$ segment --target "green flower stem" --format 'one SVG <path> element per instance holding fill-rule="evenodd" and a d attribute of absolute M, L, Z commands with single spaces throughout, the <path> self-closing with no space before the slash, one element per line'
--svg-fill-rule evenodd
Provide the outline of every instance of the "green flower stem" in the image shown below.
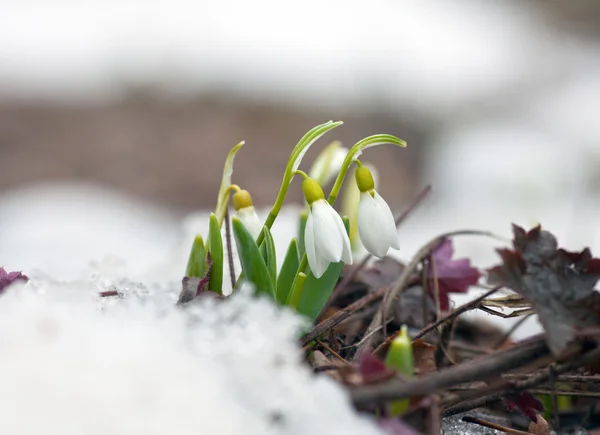
<path fill-rule="evenodd" d="M 335 122 L 330 121 L 315 127 L 303 136 L 292 152 L 288 161 L 280 189 L 274 204 L 266 220 L 264 226 L 270 229 L 275 221 L 283 205 L 289 186 L 304 155 L 311 145 L 319 138 L 328 131 L 341 125 L 341 121 Z M 264 238 L 264 234 L 262 230 L 256 242 L 259 246 Z"/>
<path fill-rule="evenodd" d="M 360 141 L 353 146 L 348 153 L 342 165 L 342 167 L 338 175 L 328 198 L 328 202 L 333 206 L 338 196 L 344 181 L 346 175 L 353 161 L 359 157 L 364 149 L 383 144 L 388 143 L 402 147 L 406 147 L 406 142 L 394 136 L 385 134 L 375 135 L 366 138 Z"/>

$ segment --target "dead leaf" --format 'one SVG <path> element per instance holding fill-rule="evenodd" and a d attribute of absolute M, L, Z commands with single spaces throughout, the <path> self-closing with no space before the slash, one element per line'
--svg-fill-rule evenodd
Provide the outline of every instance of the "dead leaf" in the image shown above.
<path fill-rule="evenodd" d="M 389 379 L 396 375 L 396 371 L 386 366 L 383 361 L 379 360 L 375 355 L 368 351 L 364 351 L 361 355 L 359 361 L 359 372 L 364 383 L 374 383 Z"/>
<path fill-rule="evenodd" d="M 358 274 L 356 280 L 366 285 L 372 290 L 376 290 L 384 286 L 389 285 L 396 281 L 402 273 L 404 266 L 396 260 L 391 257 L 385 257 L 374 262 L 371 267 L 361 270 Z"/>
<path fill-rule="evenodd" d="M 184 277 L 182 280 L 182 287 L 177 304 L 184 304 L 190 301 L 204 293 L 206 293 L 207 287 L 210 281 L 210 276 L 212 268 L 212 260 L 209 252 L 207 252 L 206 256 L 207 270 L 203 278 L 193 277 Z M 213 292 L 213 294 L 217 294 Z"/>
<path fill-rule="evenodd" d="M 434 354 L 435 354 L 436 347 L 420 339 L 412 343 L 413 347 L 413 356 L 416 375 L 422 375 L 437 371 Z"/>
<path fill-rule="evenodd" d="M 536 422 L 532 421 L 529 426 L 529 432 L 535 435 L 550 435 L 551 431 L 548 422 L 540 415 L 539 415 Z"/>
<path fill-rule="evenodd" d="M 524 391 L 518 394 L 508 394 L 505 398 L 509 412 L 517 408 L 519 409 L 533 421 L 531 422 L 537 422 L 540 417 L 538 412 L 544 412 L 544 407 L 542 403 L 530 393 L 526 391 Z"/>
<path fill-rule="evenodd" d="M 30 279 L 20 272 L 8 272 L 2 267 L 0 267 L 0 295 L 8 286 L 17 281 L 22 281 L 26 282 Z"/>
<path fill-rule="evenodd" d="M 435 280 L 437 277 L 439 289 L 440 305 L 441 310 L 445 311 L 449 311 L 449 293 L 465 293 L 470 286 L 477 284 L 480 276 L 480 272 L 471 266 L 469 259 L 461 259 L 453 260 L 452 257 L 454 252 L 453 247 L 452 240 L 446 238 L 439 246 L 432 251 L 431 259 L 435 264 L 435 272 L 432 266 L 427 268 L 428 285 L 430 293 L 434 291 Z"/>
<path fill-rule="evenodd" d="M 514 249 L 498 249 L 504 263 L 488 270 L 488 282 L 492 285 L 502 285 L 507 286 L 531 301 L 546 332 L 548 345 L 555 355 L 559 355 L 573 339 L 578 328 L 600 326 L 600 295 L 594 291 L 594 285 L 600 277 L 600 259 L 593 259 L 590 250 L 586 249 L 579 253 L 568 252 L 558 248 L 557 240 L 550 232 L 542 230 L 540 225 L 528 232 L 513 224 L 514 240 Z"/>

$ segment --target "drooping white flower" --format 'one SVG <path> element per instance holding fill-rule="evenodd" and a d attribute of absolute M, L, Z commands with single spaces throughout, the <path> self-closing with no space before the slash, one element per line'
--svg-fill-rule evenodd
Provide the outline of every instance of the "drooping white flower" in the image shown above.
<path fill-rule="evenodd" d="M 390 248 L 399 249 L 400 245 L 394 217 L 386 201 L 375 191 L 373 178 L 369 169 L 361 165 L 357 169 L 355 174 L 357 185 L 361 193 L 358 211 L 358 226 L 360 239 L 366 250 L 375 257 L 381 258 L 385 256 Z"/>
<path fill-rule="evenodd" d="M 315 160 L 309 172 L 309 177 L 314 179 L 321 185 L 325 185 L 332 181 L 339 173 L 345 158 L 349 150 L 341 145 L 340 141 L 334 141 L 321 152 Z"/>
<path fill-rule="evenodd" d="M 305 229 L 305 248 L 310 268 L 315 277 L 319 278 L 323 275 L 330 263 L 337 263 L 341 261 L 347 264 L 352 264 L 352 257 L 350 243 L 344 224 L 339 215 L 324 198 L 323 192 L 319 184 L 313 179 L 307 178 L 303 183 L 303 191 L 310 208 Z"/>
<path fill-rule="evenodd" d="M 240 189 L 233 196 L 232 201 L 237 215 L 244 226 L 256 240 L 258 237 L 263 227 L 263 224 L 260 220 L 253 205 L 251 197 L 248 191 Z"/>

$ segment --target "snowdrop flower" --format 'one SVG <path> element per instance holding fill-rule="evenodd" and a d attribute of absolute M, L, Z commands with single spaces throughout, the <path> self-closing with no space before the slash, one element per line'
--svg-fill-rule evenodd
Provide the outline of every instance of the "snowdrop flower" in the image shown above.
<path fill-rule="evenodd" d="M 360 200 L 358 210 L 358 223 L 359 235 L 362 243 L 368 252 L 374 256 L 381 258 L 385 256 L 390 248 L 400 249 L 400 246 L 394 217 L 388 205 L 382 197 L 375 191 L 373 178 L 370 170 L 366 167 L 360 164 L 355 173 L 356 182 L 360 192 Z"/>
<path fill-rule="evenodd" d="M 250 193 L 246 190 L 238 189 L 232 198 L 232 201 L 237 215 L 244 226 L 256 240 L 258 237 L 264 226 L 258 217 L 252 202 Z"/>
<path fill-rule="evenodd" d="M 329 183 L 337 176 L 341 169 L 345 158 L 349 150 L 341 145 L 340 141 L 334 141 L 321 152 L 315 160 L 309 173 L 309 177 L 314 179 L 321 185 L 325 185 Z"/>
<path fill-rule="evenodd" d="M 319 278 L 323 275 L 330 263 L 337 263 L 341 261 L 347 264 L 352 264 L 352 258 L 350 242 L 344 225 L 340 216 L 324 198 L 324 194 L 319 184 L 316 180 L 307 177 L 303 182 L 302 188 L 310 209 L 305 229 L 305 248 L 309 266 L 315 277 Z"/>

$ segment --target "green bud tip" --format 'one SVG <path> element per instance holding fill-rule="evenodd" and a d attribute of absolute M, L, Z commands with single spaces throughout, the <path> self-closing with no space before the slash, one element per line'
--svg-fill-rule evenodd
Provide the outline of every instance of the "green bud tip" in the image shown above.
<path fill-rule="evenodd" d="M 246 190 L 240 189 L 233 195 L 232 200 L 234 208 L 237 211 L 244 208 L 253 206 L 252 199 L 250 193 Z"/>
<path fill-rule="evenodd" d="M 311 178 L 306 178 L 302 184 L 302 189 L 305 197 L 309 205 L 312 205 L 315 201 L 320 200 L 325 198 L 324 193 L 321 187 L 317 181 Z"/>
<path fill-rule="evenodd" d="M 360 165 L 355 172 L 355 177 L 357 185 L 361 193 L 364 192 L 372 192 L 375 187 L 373 177 L 370 170 L 366 166 Z"/>

